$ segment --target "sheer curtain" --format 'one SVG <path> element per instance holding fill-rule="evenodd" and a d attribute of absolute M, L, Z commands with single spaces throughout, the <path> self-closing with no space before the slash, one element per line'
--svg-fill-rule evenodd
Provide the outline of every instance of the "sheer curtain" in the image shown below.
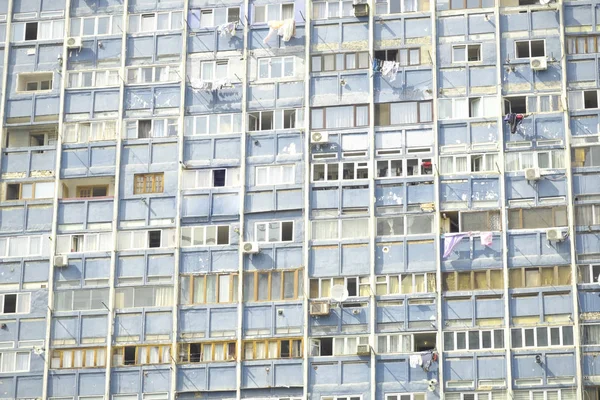
<path fill-rule="evenodd" d="M 17 371 L 27 371 L 29 370 L 29 366 L 30 354 L 29 352 L 17 352 L 16 354 L 15 369 Z"/>
<path fill-rule="evenodd" d="M 312 226 L 313 230 L 312 235 L 313 239 L 317 240 L 338 239 L 338 220 L 332 221 L 313 221 Z"/>
<path fill-rule="evenodd" d="M 350 219 L 342 220 L 342 238 L 359 238 L 368 236 L 368 219 L 360 218 L 362 219 Z"/>
<path fill-rule="evenodd" d="M 391 125 L 402 124 L 409 124 L 418 122 L 418 104 L 415 102 L 406 102 L 404 103 L 392 103 L 390 106 Z"/>
<path fill-rule="evenodd" d="M 154 293 L 155 291 L 155 306 L 170 306 L 172 302 L 172 294 L 173 288 L 171 287 L 156 287 Z"/>
<path fill-rule="evenodd" d="M 331 107 L 327 108 L 326 113 L 326 128 L 341 128 L 350 127 L 354 126 L 354 106 L 344 106 L 342 107 Z"/>
<path fill-rule="evenodd" d="M 220 343 L 222 344 L 215 344 L 214 347 L 214 361 L 221 361 L 225 360 L 225 344 Z"/>

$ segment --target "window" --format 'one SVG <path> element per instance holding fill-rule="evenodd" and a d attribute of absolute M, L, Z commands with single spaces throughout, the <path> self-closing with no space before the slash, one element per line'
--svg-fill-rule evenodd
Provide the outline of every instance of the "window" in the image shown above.
<path fill-rule="evenodd" d="M 425 0 L 378 0 L 375 4 L 375 13 L 378 15 L 404 13 L 411 12 L 430 11 L 430 5 L 429 1 Z"/>
<path fill-rule="evenodd" d="M 535 57 L 545 57 L 545 40 L 526 40 L 524 41 L 515 41 L 515 58 L 520 59 Z"/>
<path fill-rule="evenodd" d="M 262 23 L 266 23 L 270 21 L 274 21 L 290 19 L 294 19 L 294 3 L 293 2 L 289 3 L 276 4 L 262 5 L 254 5 L 254 24 Z"/>
<path fill-rule="evenodd" d="M 354 106 L 346 106 L 319 108 L 311 108 L 311 129 L 327 129 L 344 128 L 368 126 L 369 122 L 369 110 L 367 105 L 358 105 Z"/>
<path fill-rule="evenodd" d="M 174 246 L 175 240 L 174 233 L 175 235 L 175 229 L 163 229 L 161 230 L 155 230 L 149 231 L 145 230 L 135 231 L 118 231 L 118 250 L 141 249 L 155 247 L 170 247 Z"/>
<path fill-rule="evenodd" d="M 29 235 L 27 236 L 22 236 L 0 237 L 0 257 L 16 257 L 39 256 L 49 256 L 49 247 L 50 241 L 47 235 Z"/>
<path fill-rule="evenodd" d="M 426 394 L 424 393 L 394 393 L 392 394 L 386 394 L 385 396 L 385 400 L 426 400 Z"/>
<path fill-rule="evenodd" d="M 29 372 L 30 368 L 30 352 L 0 352 L 0 373 Z"/>
<path fill-rule="evenodd" d="M 181 247 L 204 246 L 227 245 L 230 243 L 230 228 L 226 225 L 214 225 L 212 226 L 187 226 L 181 227 Z"/>
<path fill-rule="evenodd" d="M 0 315 L 11 314 L 26 314 L 30 312 L 31 294 L 29 293 L 18 293 L 14 294 L 0 294 Z"/>
<path fill-rule="evenodd" d="M 161 66 L 146 66 L 127 68 L 127 84 L 145 84 L 152 83 L 173 82 L 181 80 L 179 73 L 179 66 L 175 65 L 163 65 Z"/>
<path fill-rule="evenodd" d="M 220 187 L 233 187 L 239 185 L 239 168 L 225 168 L 221 169 L 215 169 L 211 170 L 209 169 L 191 170 L 187 169 L 183 171 L 183 176 L 182 189 L 198 189 Z"/>
<path fill-rule="evenodd" d="M 108 140 L 115 140 L 116 136 L 116 121 L 96 121 L 92 122 L 84 122 L 65 124 L 64 126 L 63 143 L 84 143 Z"/>
<path fill-rule="evenodd" d="M 342 170 L 341 179 L 344 180 L 369 179 L 368 166 L 368 162 L 344 162 L 342 163 L 312 164 L 312 173 L 313 181 L 337 181 L 340 177 L 339 171 Z"/>
<path fill-rule="evenodd" d="M 16 200 L 22 200 L 45 199 L 53 198 L 54 192 L 54 182 L 39 182 L 35 183 L 7 183 L 5 187 L 5 201 Z"/>
<path fill-rule="evenodd" d="M 270 165 L 272 166 L 256 167 L 255 171 L 255 183 L 257 186 L 270 185 L 295 184 L 295 165 Z"/>
<path fill-rule="evenodd" d="M 120 83 L 120 79 L 118 70 L 108 70 L 100 69 L 98 70 L 72 71 L 67 73 L 67 88 L 84 88 L 99 87 L 118 86 Z"/>
<path fill-rule="evenodd" d="M 244 341 L 243 345 L 244 357 L 245 360 L 293 358 L 301 358 L 303 347 L 301 338 L 295 338 L 289 339 L 286 338 L 282 339 L 277 339 Z"/>
<path fill-rule="evenodd" d="M 55 146 L 57 139 L 57 133 L 55 129 L 42 129 L 40 130 L 36 129 L 32 130 L 12 129 L 7 130 L 6 145 L 7 148 L 39 147 L 46 146 Z"/>
<path fill-rule="evenodd" d="M 178 362 L 181 363 L 194 363 L 218 361 L 236 361 L 236 341 L 230 341 L 228 342 L 213 342 L 191 343 L 179 343 Z"/>
<path fill-rule="evenodd" d="M 113 351 L 112 367 L 122 366 L 156 364 L 166 364 L 171 362 L 171 351 L 170 345 L 138 346 L 115 347 Z"/>
<path fill-rule="evenodd" d="M 584 36 L 569 36 L 565 37 L 567 49 L 567 54 L 590 54 L 599 52 L 598 41 L 598 36 L 588 35 Z"/>
<path fill-rule="evenodd" d="M 440 156 L 440 174 L 453 174 L 477 172 L 496 173 L 499 171 L 498 162 L 498 153 L 488 153 L 486 154 L 465 154 L 449 156 Z"/>
<path fill-rule="evenodd" d="M 600 166 L 600 146 L 587 146 L 581 147 L 572 148 L 572 162 L 571 166 L 574 168 L 591 167 L 596 167 Z"/>
<path fill-rule="evenodd" d="M 286 57 L 275 57 L 258 59 L 258 79 L 269 79 L 286 77 L 290 77 L 294 76 L 294 69 L 295 57 L 291 56 Z"/>
<path fill-rule="evenodd" d="M 115 291 L 115 307 L 119 309 L 149 307 L 171 307 L 173 304 L 173 287 L 169 286 L 145 286 L 143 287 L 129 287 L 117 288 Z"/>
<path fill-rule="evenodd" d="M 327 240 L 350 239 L 365 238 L 369 236 L 368 219 L 364 218 L 356 218 L 352 219 L 322 220 L 312 221 L 312 240 Z"/>
<path fill-rule="evenodd" d="M 508 229 L 540 229 L 558 227 L 563 227 L 567 226 L 567 210 L 565 206 L 559 206 L 555 207 L 543 207 L 516 209 L 508 209 Z"/>
<path fill-rule="evenodd" d="M 578 265 L 578 283 L 582 284 L 593 283 L 600 283 L 600 265 Z"/>
<path fill-rule="evenodd" d="M 93 233 L 85 234 L 63 235 L 57 235 L 56 242 L 56 252 L 59 254 L 64 254 L 85 252 L 108 251 L 112 250 L 112 235 L 111 231 L 106 233 Z"/>
<path fill-rule="evenodd" d="M 421 51 L 418 47 L 416 48 L 404 48 L 398 49 L 376 50 L 374 53 L 374 59 L 381 61 L 391 61 L 398 62 L 400 66 L 415 66 L 421 64 Z"/>
<path fill-rule="evenodd" d="M 538 96 L 518 96 L 504 97 L 504 110 L 505 114 L 511 113 L 524 114 L 532 113 L 551 112 L 562 111 L 562 107 L 560 97 L 559 95 L 540 95 Z"/>
<path fill-rule="evenodd" d="M 486 290 L 502 290 L 504 287 L 503 270 L 498 270 L 489 269 L 487 270 L 456 272 L 446 272 L 442 273 L 442 290 L 447 291 L 463 291 Z"/>
<path fill-rule="evenodd" d="M 599 107 L 598 94 L 598 90 L 587 90 L 585 91 L 572 91 L 568 93 L 568 102 L 570 110 L 596 109 Z"/>
<path fill-rule="evenodd" d="M 241 132 L 242 114 L 211 114 L 209 115 L 190 116 L 186 117 L 185 136 L 193 136 L 211 134 L 228 134 Z"/>
<path fill-rule="evenodd" d="M 106 310 L 105 304 L 108 305 L 109 289 L 103 289 L 95 288 L 91 289 L 63 290 L 55 291 L 54 300 L 54 311 L 73 311 L 96 310 Z"/>
<path fill-rule="evenodd" d="M 276 222 L 259 222 L 255 223 L 255 240 L 262 243 L 283 242 L 290 242 L 294 240 L 294 221 L 278 221 Z"/>
<path fill-rule="evenodd" d="M 377 335 L 377 353 L 381 354 L 396 353 L 409 353 L 419 351 L 431 350 L 435 349 L 436 343 L 436 333 L 418 333 L 414 334 L 397 334 Z"/>
<path fill-rule="evenodd" d="M 490 210 L 492 211 L 475 211 L 477 212 L 467 211 L 461 212 L 453 211 L 443 212 L 441 220 L 442 233 L 468 232 L 491 231 L 502 231 L 500 211 Z"/>
<path fill-rule="evenodd" d="M 104 15 L 96 16 L 81 18 L 71 18 L 70 21 L 71 25 L 70 26 L 69 36 L 77 36 L 88 37 L 104 35 L 121 34 L 122 31 L 120 25 L 120 16 Z"/>
<path fill-rule="evenodd" d="M 221 274 L 187 275 L 181 275 L 181 296 L 180 300 L 181 304 L 196 304 L 219 303 L 233 303 L 237 302 L 238 281 L 238 273 L 223 273 Z"/>
<path fill-rule="evenodd" d="M 389 295 L 405 294 L 428 293 L 436 293 L 436 278 L 435 273 L 405 273 L 407 274 L 393 275 L 386 275 L 376 276 L 376 296 Z"/>
<path fill-rule="evenodd" d="M 581 205 L 575 205 L 575 226 L 591 227 L 593 225 L 600 225 L 600 204 L 585 204 Z"/>
<path fill-rule="evenodd" d="M 176 11 L 168 12 L 148 13 L 133 15 L 129 15 L 129 33 L 151 33 L 156 31 L 177 30 L 182 29 L 183 25 L 183 16 L 182 12 Z"/>
<path fill-rule="evenodd" d="M 124 121 L 124 134 L 126 139 L 151 138 L 156 138 L 173 137 L 178 135 L 178 118 L 166 118 L 164 119 L 156 119 L 134 120 Z"/>
<path fill-rule="evenodd" d="M 134 188 L 134 194 L 162 193 L 164 189 L 164 173 L 156 173 L 154 174 L 135 174 L 134 179 L 135 183 Z"/>
<path fill-rule="evenodd" d="M 13 32 L 13 41 L 22 41 L 49 40 L 62 39 L 64 35 L 64 20 L 43 20 L 38 22 L 14 23 Z"/>
<path fill-rule="evenodd" d="M 360 396 L 323 396 L 319 399 L 322 400 L 362 400 L 362 396 L 358 395 Z"/>
<path fill-rule="evenodd" d="M 77 197 L 80 198 L 106 197 L 108 192 L 108 185 L 98 185 L 94 186 L 77 186 L 76 189 Z"/>
<path fill-rule="evenodd" d="M 513 172 L 520 172 L 527 168 L 556 169 L 565 168 L 564 161 L 564 150 L 551 150 L 549 151 L 539 151 L 517 152 L 509 152 L 505 153 L 506 167 L 506 171 Z"/>
<path fill-rule="evenodd" d="M 106 364 L 106 348 L 85 348 L 75 349 L 56 349 L 52 351 L 50 368 L 55 369 L 82 368 L 91 368 L 104 367 Z"/>
<path fill-rule="evenodd" d="M 292 300 L 303 298 L 303 278 L 301 269 L 295 270 L 281 270 L 259 271 L 249 271 L 244 273 L 244 283 L 243 290 L 245 302 L 271 301 Z"/>
<path fill-rule="evenodd" d="M 370 68 L 369 57 L 368 52 L 351 52 L 349 53 L 326 54 L 320 55 L 313 55 L 311 58 L 311 72 L 324 72 L 337 71 L 361 69 L 365 69 Z"/>
<path fill-rule="evenodd" d="M 258 112 L 248 113 L 248 131 L 253 131 L 274 130 L 274 125 L 273 116 L 274 112 L 272 111 L 262 111 Z"/>
<path fill-rule="evenodd" d="M 493 400 L 492 394 L 496 395 L 496 392 L 483 392 L 463 393 L 465 392 L 457 393 L 453 393 L 445 395 L 447 400 Z M 478 384 L 481 386 L 484 380 L 479 380 Z M 505 393 L 501 392 L 497 392 L 500 397 Z M 530 400 L 528 398 L 522 400 Z M 550 400 L 552 399 L 547 399 Z"/>
<path fill-rule="evenodd" d="M 582 345 L 600 345 L 600 325 L 582 325 Z"/>
<path fill-rule="evenodd" d="M 229 75 L 229 60 L 218 60 L 216 61 L 208 61 L 200 62 L 199 78 L 203 81 L 214 81 L 228 79 Z M 195 68 L 192 63 L 191 74 L 192 77 L 198 76 Z"/>
<path fill-rule="evenodd" d="M 316 1 L 312 3 L 313 19 L 330 19 L 348 17 L 354 17 L 353 5 L 353 1 L 345 0 L 335 0 L 331 1 Z"/>
<path fill-rule="evenodd" d="M 209 28 L 220 26 L 220 25 L 232 22 L 238 22 L 240 19 L 240 7 L 224 7 L 222 8 L 214 8 L 190 9 L 187 22 L 190 26 L 190 29 Z"/>
<path fill-rule="evenodd" d="M 477 62 L 481 61 L 481 44 L 470 44 L 468 45 L 454 45 L 452 48 L 452 63 L 464 63 Z"/>
<path fill-rule="evenodd" d="M 515 328 L 511 329 L 511 343 L 513 348 L 542 347 L 571 346 L 573 345 L 573 326 L 557 326 L 555 327 L 547 326 L 542 327 L 524 328 Z"/>
<path fill-rule="evenodd" d="M 377 217 L 377 236 L 395 236 L 429 234 L 433 232 L 433 214 L 406 214 L 408 215 Z"/>
<path fill-rule="evenodd" d="M 357 351 L 357 345 L 362 344 L 369 345 L 369 340 L 368 336 L 353 336 L 351 337 L 328 337 L 316 339 L 311 339 L 310 350 L 312 356 L 333 356 L 356 355 Z"/>
<path fill-rule="evenodd" d="M 441 119 L 449 119 L 482 118 L 496 117 L 498 113 L 497 99 L 493 97 L 473 97 L 471 98 L 443 98 L 438 100 L 439 111 L 438 118 Z"/>
<path fill-rule="evenodd" d="M 395 177 L 408 176 L 431 175 L 433 172 L 431 158 L 414 158 L 404 160 L 400 159 L 394 160 L 377 160 L 377 178 L 391 178 Z M 406 174 L 402 172 L 406 170 Z"/>
<path fill-rule="evenodd" d="M 386 126 L 411 124 L 432 122 L 433 118 L 431 101 L 422 101 L 418 102 L 384 103 L 375 104 L 375 126 Z"/>
<path fill-rule="evenodd" d="M 31 73 L 19 73 L 17 83 L 17 92 L 28 92 L 51 91 L 53 88 L 53 72 L 35 72 Z"/>
<path fill-rule="evenodd" d="M 504 330 L 479 330 L 477 331 L 466 331 L 444 332 L 444 351 L 485 350 L 496 349 L 500 349 L 504 348 Z"/>
<path fill-rule="evenodd" d="M 324 278 L 316 278 L 310 280 L 310 285 L 309 298 L 313 299 L 324 298 L 331 298 L 331 287 L 335 285 L 343 285 L 348 291 L 348 297 L 354 297 L 369 296 L 371 292 L 370 289 L 369 277 L 367 275 L 363 277 L 346 277 Z"/>
<path fill-rule="evenodd" d="M 515 268 L 509 269 L 509 288 L 545 287 L 562 286 L 571 285 L 571 266 L 555 266 L 553 267 L 537 267 Z"/>

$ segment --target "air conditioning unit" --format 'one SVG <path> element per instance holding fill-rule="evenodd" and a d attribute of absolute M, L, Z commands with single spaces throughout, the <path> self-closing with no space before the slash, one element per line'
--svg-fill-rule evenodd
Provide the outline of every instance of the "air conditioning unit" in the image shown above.
<path fill-rule="evenodd" d="M 526 180 L 531 181 L 535 181 L 540 179 L 540 170 L 537 168 L 526 168 L 524 171 Z"/>
<path fill-rule="evenodd" d="M 254 254 L 259 253 L 260 250 L 257 242 L 247 242 L 243 243 L 243 253 L 246 254 Z"/>
<path fill-rule="evenodd" d="M 370 355 L 371 353 L 371 348 L 369 344 L 358 344 L 357 347 L 357 355 Z"/>
<path fill-rule="evenodd" d="M 66 40 L 66 45 L 67 49 L 80 49 L 82 46 L 82 38 L 80 37 L 68 37 Z"/>
<path fill-rule="evenodd" d="M 312 316 L 322 316 L 329 315 L 330 311 L 330 304 L 327 302 L 312 302 L 310 303 L 309 314 Z"/>
<path fill-rule="evenodd" d="M 311 143 L 316 144 L 326 143 L 329 141 L 328 134 L 328 133 L 315 132 L 311 134 Z"/>
<path fill-rule="evenodd" d="M 564 240 L 565 239 L 565 235 L 563 230 L 561 229 L 548 229 L 546 233 L 546 236 L 548 241 L 559 242 Z"/>
<path fill-rule="evenodd" d="M 58 255 L 54 256 L 54 266 L 57 267 L 64 267 L 68 266 L 68 257 L 65 255 Z"/>
<path fill-rule="evenodd" d="M 356 17 L 365 17 L 369 15 L 368 7 L 368 3 L 356 3 L 356 1 L 353 5 L 354 15 Z"/>
<path fill-rule="evenodd" d="M 547 68 L 547 61 L 546 57 L 535 57 L 530 59 L 530 65 L 532 70 L 546 70 Z"/>

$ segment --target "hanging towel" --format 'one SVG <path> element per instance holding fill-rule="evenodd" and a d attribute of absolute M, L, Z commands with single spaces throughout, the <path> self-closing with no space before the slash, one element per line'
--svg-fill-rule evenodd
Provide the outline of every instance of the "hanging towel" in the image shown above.
<path fill-rule="evenodd" d="M 484 246 L 491 246 L 493 241 L 493 233 L 491 232 L 481 232 L 481 238 L 480 236 L 481 245 Z"/>
<path fill-rule="evenodd" d="M 456 246 L 463 238 L 468 236 L 470 234 L 466 233 L 456 233 L 458 234 L 447 235 L 445 236 L 444 241 L 444 249 L 443 258 L 447 258 L 452 252 L 453 250 Z"/>
<path fill-rule="evenodd" d="M 411 355 L 409 358 L 409 364 L 411 368 L 416 368 L 422 365 L 422 358 L 420 354 L 414 354 L 416 355 Z"/>

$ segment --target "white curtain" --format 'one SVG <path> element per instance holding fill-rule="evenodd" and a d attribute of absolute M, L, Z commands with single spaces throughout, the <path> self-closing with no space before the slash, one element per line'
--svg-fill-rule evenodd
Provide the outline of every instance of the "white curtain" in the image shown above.
<path fill-rule="evenodd" d="M 318 240 L 337 239 L 339 234 L 338 233 L 338 220 L 332 221 L 313 221 L 312 226 L 313 229 L 312 236 L 314 240 Z"/>
<path fill-rule="evenodd" d="M 29 352 L 17 352 L 16 354 L 15 369 L 17 371 L 27 371 L 29 370 L 29 366 L 30 354 Z"/>
<path fill-rule="evenodd" d="M 225 360 L 225 345 L 223 344 L 214 344 L 214 361 L 221 361 Z"/>
<path fill-rule="evenodd" d="M 368 219 L 348 219 L 342 220 L 342 238 L 359 238 L 368 236 Z"/>
<path fill-rule="evenodd" d="M 584 109 L 583 96 L 582 92 L 569 92 L 568 95 L 568 105 L 571 110 L 575 110 Z"/>
<path fill-rule="evenodd" d="M 313 6 L 313 19 L 325 19 L 327 16 L 327 3 L 325 2 L 314 2 L 312 6 Z"/>
<path fill-rule="evenodd" d="M 225 303 L 229 302 L 230 298 L 230 276 L 228 275 L 219 275 L 219 297 L 218 302 L 221 303 Z"/>
<path fill-rule="evenodd" d="M 391 125 L 402 124 L 409 124 L 418 122 L 418 103 L 414 102 L 405 102 L 403 103 L 392 103 L 390 106 Z"/>
<path fill-rule="evenodd" d="M 173 298 L 172 292 L 173 288 L 171 287 L 156 287 L 155 290 L 155 306 L 170 306 L 172 303 L 172 296 Z"/>
<path fill-rule="evenodd" d="M 354 106 L 344 106 L 342 107 L 331 107 L 327 108 L 326 113 L 326 128 L 343 128 L 350 127 L 354 126 Z"/>

